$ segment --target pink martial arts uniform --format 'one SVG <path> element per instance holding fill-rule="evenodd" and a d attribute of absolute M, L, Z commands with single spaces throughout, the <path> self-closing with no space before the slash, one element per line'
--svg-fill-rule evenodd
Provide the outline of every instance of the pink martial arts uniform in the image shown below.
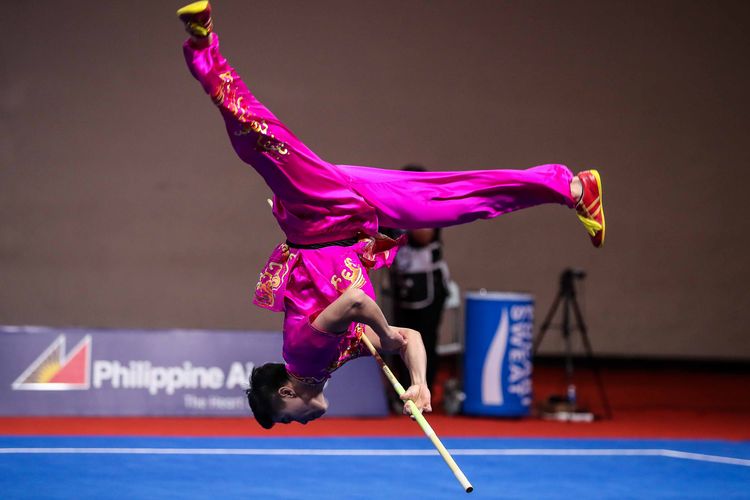
<path fill-rule="evenodd" d="M 274 193 L 273 213 L 290 243 L 276 246 L 261 274 L 253 301 L 261 307 L 285 312 L 283 355 L 288 371 L 298 378 L 320 381 L 349 359 L 364 354 L 357 342 L 365 328 L 356 323 L 344 334 L 334 335 L 316 331 L 310 324 L 316 316 L 350 286 L 360 287 L 374 299 L 374 292 L 366 271 L 391 264 L 399 242 L 378 238 L 378 227 L 410 229 L 456 225 L 546 203 L 556 203 L 574 207 L 570 193 L 571 171 L 562 165 L 544 165 L 525 170 L 494 170 L 439 172 L 416 172 L 331 164 L 321 159 L 298 139 L 287 127 L 253 96 L 220 52 L 218 36 L 214 33 L 207 48 L 195 48 L 187 40 L 184 50 L 189 69 L 213 100 L 223 115 L 231 142 L 239 157 L 259 173 Z M 348 246 L 332 245 L 314 249 L 309 246 L 353 239 Z"/>

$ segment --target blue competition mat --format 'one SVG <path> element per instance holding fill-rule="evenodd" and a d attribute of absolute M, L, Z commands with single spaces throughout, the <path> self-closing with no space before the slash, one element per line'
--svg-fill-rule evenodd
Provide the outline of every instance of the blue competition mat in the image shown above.
<path fill-rule="evenodd" d="M 428 440 L 421 438 L 249 438 L 245 439 L 201 438 L 0 437 L 0 497 L 4 499 L 25 498 L 149 498 L 358 499 L 522 498 L 527 499 L 604 499 L 645 498 L 650 499 L 723 498 L 750 499 L 750 442 L 680 440 L 448 439 L 443 440 L 476 490 L 467 496 Z"/>

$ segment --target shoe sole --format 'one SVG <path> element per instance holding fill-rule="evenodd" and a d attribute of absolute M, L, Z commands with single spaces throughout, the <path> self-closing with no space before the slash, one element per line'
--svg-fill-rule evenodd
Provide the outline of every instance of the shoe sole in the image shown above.
<path fill-rule="evenodd" d="M 600 175 L 598 171 L 594 169 L 595 170 L 591 170 L 592 175 L 595 177 L 599 194 L 599 199 L 601 219 L 602 230 L 601 231 L 601 238 L 599 244 L 595 246 L 598 248 L 603 246 L 605 237 L 606 230 L 605 217 L 603 206 L 603 191 L 601 179 Z"/>
<path fill-rule="evenodd" d="M 205 11 L 209 3 L 209 1 L 202 1 L 194 2 L 183 7 L 176 11 L 178 16 L 187 15 L 193 15 Z"/>

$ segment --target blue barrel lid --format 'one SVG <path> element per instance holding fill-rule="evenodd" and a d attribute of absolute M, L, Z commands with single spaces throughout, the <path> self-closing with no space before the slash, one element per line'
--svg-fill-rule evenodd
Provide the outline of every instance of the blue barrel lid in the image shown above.
<path fill-rule="evenodd" d="M 470 291 L 465 293 L 465 297 L 468 299 L 479 300 L 490 300 L 497 301 L 495 300 L 518 301 L 533 301 L 534 299 L 533 295 L 527 293 L 513 292 L 498 292 L 482 290 L 477 291 Z"/>

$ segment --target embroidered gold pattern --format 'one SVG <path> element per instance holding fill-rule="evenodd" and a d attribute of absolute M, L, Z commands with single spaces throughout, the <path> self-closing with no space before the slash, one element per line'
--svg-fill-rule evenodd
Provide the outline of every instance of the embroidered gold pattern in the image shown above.
<path fill-rule="evenodd" d="M 273 154 L 278 160 L 282 156 L 288 155 L 288 150 L 285 143 L 276 139 L 273 134 L 267 135 L 259 134 L 257 143 L 256 144 L 256 150 L 263 151 Z"/>
<path fill-rule="evenodd" d="M 366 281 L 362 268 L 349 257 L 347 257 L 344 261 L 346 268 L 339 272 L 341 277 L 337 275 L 332 276 L 330 281 L 335 288 L 340 291 L 344 291 L 350 287 L 362 288 Z M 348 281 L 348 284 L 344 285 L 342 278 Z"/>
<path fill-rule="evenodd" d="M 338 359 L 329 366 L 327 370 L 330 373 L 341 367 L 345 363 L 350 360 L 359 357 L 362 353 L 360 346 L 360 337 L 365 334 L 364 325 L 357 323 L 355 327 L 355 335 L 346 337 L 343 342 L 341 353 Z"/>
<path fill-rule="evenodd" d="M 287 373 L 296 379 L 306 384 L 311 385 L 323 383 L 325 381 L 331 376 L 329 375 L 323 375 L 319 377 L 309 376 L 310 377 L 298 376 L 290 371 L 287 366 Z"/>
<path fill-rule="evenodd" d="M 291 254 L 285 244 L 281 247 L 283 262 L 270 262 L 259 276 L 259 280 L 256 286 L 256 290 L 255 297 L 258 304 L 264 307 L 273 307 L 275 302 L 275 293 L 281 285 L 289 271 L 288 260 L 295 257 L 295 254 Z"/>
<path fill-rule="evenodd" d="M 219 74 L 221 82 L 212 93 L 211 97 L 217 106 L 224 106 L 242 125 L 241 129 L 233 133 L 238 136 L 254 133 L 258 134 L 255 150 L 261 152 L 266 152 L 279 161 L 281 157 L 289 154 L 289 149 L 285 143 L 275 138 L 275 134 L 269 133 L 269 125 L 263 120 L 259 121 L 254 119 L 248 107 L 242 106 L 243 96 L 237 96 L 236 91 L 233 87 L 234 77 L 231 71 Z"/>

